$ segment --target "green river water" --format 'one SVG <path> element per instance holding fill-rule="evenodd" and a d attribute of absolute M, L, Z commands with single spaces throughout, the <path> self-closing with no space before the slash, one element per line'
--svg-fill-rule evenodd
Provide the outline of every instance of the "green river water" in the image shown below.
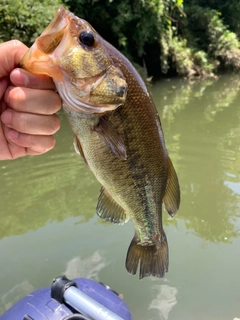
<path fill-rule="evenodd" d="M 0 314 L 25 295 L 33 290 L 50 285 L 53 278 L 61 274 L 66 274 L 69 278 L 80 277 L 88 277 L 103 282 L 122 294 L 132 313 L 134 320 L 230 320 L 240 316 L 240 80 L 239 76 L 224 75 L 218 79 L 201 81 L 193 83 L 178 79 L 166 80 L 154 84 L 150 89 L 160 115 L 167 147 L 179 177 L 181 188 L 181 207 L 173 220 L 163 211 L 163 222 L 168 241 L 170 253 L 170 262 L 169 271 L 164 279 L 150 277 L 139 281 L 137 276 L 129 275 L 125 269 L 125 259 L 128 247 L 133 235 L 133 227 L 131 221 L 121 227 L 102 222 L 94 213 L 100 188 L 99 184 L 80 158 L 74 151 L 72 144 L 72 131 L 61 111 L 62 127 L 56 136 L 57 142 L 55 149 L 43 156 L 22 158 L 14 161 L 1 161 L 0 169 Z"/>

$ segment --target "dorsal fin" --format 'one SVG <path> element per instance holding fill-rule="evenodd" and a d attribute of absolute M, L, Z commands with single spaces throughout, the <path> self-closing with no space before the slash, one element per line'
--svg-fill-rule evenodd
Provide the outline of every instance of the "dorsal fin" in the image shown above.
<path fill-rule="evenodd" d="M 98 216 L 102 218 L 104 220 L 117 224 L 122 224 L 128 221 L 130 219 L 129 218 L 123 208 L 111 197 L 107 191 L 107 190 L 102 187 L 100 193 L 97 206 L 97 212 Z"/>
<path fill-rule="evenodd" d="M 177 175 L 174 168 L 170 158 L 168 156 L 168 180 L 167 185 L 163 199 L 164 204 L 167 211 L 171 217 L 173 217 L 179 208 L 180 202 L 180 189 Z"/>
<path fill-rule="evenodd" d="M 110 149 L 118 158 L 122 160 L 126 160 L 127 159 L 126 148 L 123 139 L 118 133 L 116 129 L 105 119 L 101 117 L 98 124 L 94 129 L 105 142 L 106 144 Z"/>

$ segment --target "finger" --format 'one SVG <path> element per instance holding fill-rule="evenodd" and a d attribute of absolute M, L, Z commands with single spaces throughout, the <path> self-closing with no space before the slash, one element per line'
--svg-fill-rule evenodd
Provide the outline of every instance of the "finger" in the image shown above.
<path fill-rule="evenodd" d="M 26 149 L 18 145 L 17 145 L 7 138 L 8 132 L 9 130 L 10 129 L 3 125 L 2 127 L 1 122 L 0 123 L 0 127 L 3 139 L 0 139 L 0 160 L 9 160 L 14 159 L 25 156 L 26 154 Z"/>
<path fill-rule="evenodd" d="M 8 146 L 8 142 L 5 137 L 5 131 L 6 127 L 0 122 L 0 160 L 7 160 L 12 159 L 12 155 L 11 154 Z"/>
<path fill-rule="evenodd" d="M 6 91 L 4 98 L 5 102 L 13 109 L 17 111 L 37 114 L 41 114 L 50 115 L 55 113 L 60 110 L 61 106 L 61 99 L 57 93 L 52 90 L 42 90 L 26 88 L 16 87 L 10 86 Z"/>
<path fill-rule="evenodd" d="M 0 99 L 1 99 L 5 92 L 8 85 L 8 80 L 7 78 L 4 78 L 0 79 Z M 1 109 L 0 111 L 1 113 Z"/>
<path fill-rule="evenodd" d="M 11 72 L 10 77 L 11 81 L 14 85 L 38 89 L 55 89 L 56 88 L 52 78 L 49 77 L 45 75 L 35 75 L 23 69 L 17 68 Z"/>
<path fill-rule="evenodd" d="M 51 135 L 55 133 L 59 130 L 60 126 L 60 120 L 57 115 L 37 115 L 29 113 L 23 113 L 14 111 L 10 109 L 6 109 L 1 116 L 2 122 L 8 127 L 20 132 L 35 135 Z"/>
<path fill-rule="evenodd" d="M 0 160 L 11 160 L 16 159 L 21 157 L 26 156 L 26 149 L 13 143 L 8 143 L 8 148 L 9 152 L 2 157 L 2 155 L 0 155 Z"/>
<path fill-rule="evenodd" d="M 18 145 L 9 141 L 8 144 L 8 152 L 3 153 L 3 155 L 0 151 L 0 160 L 11 160 L 26 156 L 27 155 L 39 155 L 43 153 L 43 152 L 41 153 L 34 151 L 29 148 L 26 148 Z M 0 150 L 1 152 L 1 147 Z"/>
<path fill-rule="evenodd" d="M 11 129 L 9 129 L 7 133 L 6 131 L 7 137 L 7 139 L 11 141 L 15 144 L 24 148 L 28 149 L 28 153 L 29 155 L 31 150 L 31 154 L 41 154 L 46 152 L 52 149 L 55 145 L 56 141 L 54 137 L 52 136 L 40 136 L 24 134 Z"/>
<path fill-rule="evenodd" d="M 26 152 L 26 155 L 32 155 L 30 156 L 40 155 L 44 153 L 43 151 L 43 153 L 39 153 L 28 148 L 25 148 Z"/>
<path fill-rule="evenodd" d="M 0 78 L 6 76 L 8 76 L 11 71 L 18 65 L 21 59 L 25 53 L 28 49 L 28 47 L 24 45 L 24 44 L 17 40 L 12 40 L 0 44 L 0 50 L 1 54 L 0 61 Z"/>

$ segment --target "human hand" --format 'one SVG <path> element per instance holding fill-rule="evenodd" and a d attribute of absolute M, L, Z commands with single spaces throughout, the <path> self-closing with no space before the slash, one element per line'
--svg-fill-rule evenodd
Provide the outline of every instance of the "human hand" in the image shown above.
<path fill-rule="evenodd" d="M 24 53 L 29 49 L 19 41 L 13 40 L 0 44 L 0 160 L 6 160 L 13 159 L 27 155 L 36 155 L 45 153 L 54 147 L 55 143 L 55 139 L 53 135 L 60 127 L 60 121 L 55 113 L 61 108 L 61 100 L 59 96 L 55 91 L 55 86 L 51 78 L 46 76 L 34 75 L 22 69 L 15 69 L 19 63 Z"/>

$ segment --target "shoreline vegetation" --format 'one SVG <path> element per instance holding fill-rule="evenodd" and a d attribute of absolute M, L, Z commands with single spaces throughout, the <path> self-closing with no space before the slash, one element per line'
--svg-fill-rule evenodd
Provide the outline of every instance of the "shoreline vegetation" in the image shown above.
<path fill-rule="evenodd" d="M 78 16 L 90 22 L 99 33 L 130 59 L 145 78 L 158 78 L 178 76 L 188 78 L 197 78 L 214 77 L 223 71 L 238 72 L 240 68 L 240 2 L 236 0 L 227 2 L 223 0 L 98 0 L 45 0 L 38 2 L 31 0 L 2 0 L 0 4 L 0 43 L 12 39 L 18 39 L 30 46 L 36 38 L 44 29 L 53 18 L 58 7 L 63 5 Z"/>

